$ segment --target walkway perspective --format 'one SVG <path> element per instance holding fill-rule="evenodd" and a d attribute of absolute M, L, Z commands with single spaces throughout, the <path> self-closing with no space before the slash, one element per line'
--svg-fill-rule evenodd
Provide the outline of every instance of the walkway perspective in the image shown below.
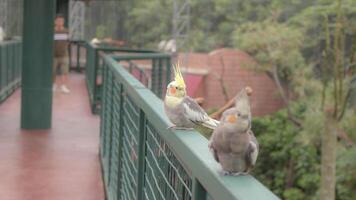
<path fill-rule="evenodd" d="M 71 94 L 64 94 L 59 92 L 55 92 L 53 98 L 53 109 L 52 128 L 45 131 L 28 131 L 20 129 L 20 104 L 21 92 L 19 88 L 10 98 L 0 105 L 0 167 L 0 199 L 13 200 L 29 200 L 33 199 L 40 200 L 99 200 L 104 199 L 104 195 L 100 169 L 99 154 L 99 116 L 91 113 L 89 104 L 89 100 L 85 84 L 85 79 L 84 75 L 72 74 L 69 78 L 69 84 L 71 88 Z"/>

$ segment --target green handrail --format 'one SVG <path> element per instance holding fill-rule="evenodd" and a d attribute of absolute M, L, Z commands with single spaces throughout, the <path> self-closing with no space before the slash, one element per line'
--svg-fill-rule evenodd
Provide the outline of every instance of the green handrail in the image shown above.
<path fill-rule="evenodd" d="M 101 116 L 100 153 L 105 188 L 108 200 L 154 199 L 181 200 L 191 199 L 240 200 L 273 200 L 280 199 L 250 175 L 236 177 L 219 175 L 219 166 L 209 152 L 207 139 L 194 131 L 174 131 L 167 129 L 170 123 L 164 113 L 162 100 L 131 75 L 123 66 L 116 61 L 119 58 L 105 55 L 103 60 L 104 64 L 103 97 Z"/>
<path fill-rule="evenodd" d="M 86 43 L 86 47 L 87 57 L 85 69 L 86 73 L 87 86 L 89 94 L 91 108 L 93 113 L 98 113 L 100 108 L 102 84 L 101 76 L 102 72 L 102 58 L 99 52 L 108 53 L 122 53 L 122 55 L 114 56 L 118 62 L 122 61 L 145 60 L 151 60 L 152 64 L 151 73 L 151 80 L 147 81 L 151 84 L 149 86 L 155 94 L 162 97 L 164 88 L 163 85 L 170 80 L 170 74 L 169 67 L 171 63 L 171 55 L 157 52 L 150 50 L 139 49 L 119 48 L 106 45 L 97 45 L 89 43 Z"/>
<path fill-rule="evenodd" d="M 15 91 L 15 89 L 19 87 L 21 80 L 21 74 L 22 46 L 22 42 L 19 40 L 12 40 L 0 42 L 0 103 L 4 101 L 8 97 Z"/>

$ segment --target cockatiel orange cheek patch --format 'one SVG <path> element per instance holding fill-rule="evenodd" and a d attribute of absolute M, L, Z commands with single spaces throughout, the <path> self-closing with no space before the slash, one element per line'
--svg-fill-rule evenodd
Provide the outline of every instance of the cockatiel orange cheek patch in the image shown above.
<path fill-rule="evenodd" d="M 171 94 L 175 94 L 176 92 L 176 90 L 173 86 L 172 88 L 171 86 L 170 91 Z"/>
<path fill-rule="evenodd" d="M 237 121 L 237 117 L 234 115 L 231 115 L 227 116 L 227 121 L 230 123 L 235 123 Z"/>

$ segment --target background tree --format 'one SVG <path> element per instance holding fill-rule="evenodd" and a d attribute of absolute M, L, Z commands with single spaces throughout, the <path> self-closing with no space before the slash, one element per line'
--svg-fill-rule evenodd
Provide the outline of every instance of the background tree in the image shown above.
<path fill-rule="evenodd" d="M 326 200 L 330 199 L 331 200 L 335 199 L 336 169 L 337 132 L 339 132 L 339 123 L 342 119 L 345 113 L 351 91 L 350 83 L 349 83 L 346 70 L 350 70 L 345 66 L 350 66 L 345 59 L 345 28 L 347 25 L 346 19 L 342 7 L 342 0 L 337 0 L 336 9 L 337 13 L 335 21 L 332 25 L 334 34 L 332 39 L 330 33 L 330 29 L 329 16 L 325 16 L 326 49 L 323 53 L 323 64 L 321 72 L 322 74 L 321 79 L 323 87 L 321 98 L 321 108 L 324 113 L 325 117 L 326 126 L 324 134 L 322 134 L 322 146 L 321 151 L 322 155 L 321 164 L 321 186 L 320 198 Z M 326 101 L 328 88 L 329 86 L 331 89 L 331 101 Z M 327 73 L 331 71 L 333 73 Z"/>
<path fill-rule="evenodd" d="M 295 72 L 301 67 L 305 66 L 303 55 L 299 52 L 302 45 L 303 37 L 301 32 L 295 29 L 289 27 L 285 24 L 276 22 L 277 15 L 272 18 L 259 22 L 246 23 L 237 28 L 234 34 L 234 43 L 235 47 L 242 49 L 250 54 L 258 62 L 253 66 L 248 66 L 260 71 L 266 72 L 274 81 L 287 108 L 288 116 L 297 126 L 301 126 L 300 122 L 294 117 L 290 108 L 291 91 L 293 91 L 293 85 L 295 77 Z"/>
<path fill-rule="evenodd" d="M 254 172 L 256 177 L 284 199 L 320 199 L 321 195 L 334 195 L 332 194 L 322 194 L 326 188 L 336 188 L 335 200 L 353 200 L 356 195 L 356 148 L 354 144 L 356 140 L 356 93 L 355 63 L 356 57 L 356 0 L 343 0 L 339 8 L 335 0 L 292 1 L 278 0 L 190 0 L 191 16 L 188 45 L 181 51 L 209 52 L 220 47 L 238 48 L 246 51 L 255 58 L 257 65 L 245 66 L 267 73 L 277 84 L 280 92 L 270 95 L 282 95 L 287 108 L 277 113 L 254 119 L 253 129 L 261 144 L 261 155 Z M 161 0 L 121 0 L 119 4 L 121 16 L 119 20 L 112 18 L 115 23 L 120 23 L 120 34 L 130 47 L 156 48 L 159 41 L 171 39 L 172 17 L 172 2 Z M 332 180 L 325 181 L 325 177 L 332 175 Z M 331 171 L 325 170 L 329 164 Z M 334 189 L 328 189 L 332 193 Z"/>

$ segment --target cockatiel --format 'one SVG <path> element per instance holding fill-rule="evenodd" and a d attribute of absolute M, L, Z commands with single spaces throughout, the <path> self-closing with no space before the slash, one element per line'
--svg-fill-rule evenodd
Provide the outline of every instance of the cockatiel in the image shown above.
<path fill-rule="evenodd" d="M 251 129 L 251 115 L 248 97 L 245 88 L 237 95 L 235 107 L 229 109 L 224 112 L 221 118 L 219 126 L 214 131 L 209 143 L 209 147 L 216 161 L 220 163 L 225 174 L 235 174 L 233 175 L 247 174 L 255 165 L 257 158 L 259 149 L 259 145 Z"/>
<path fill-rule="evenodd" d="M 179 65 L 174 66 L 174 73 L 175 77 L 174 81 L 170 82 L 167 87 L 166 95 L 164 101 L 164 105 L 165 111 L 170 121 L 175 125 L 169 128 L 185 129 L 189 129 L 193 128 L 205 135 L 209 134 L 209 136 L 219 123 L 218 121 L 211 118 L 208 115 L 197 103 L 197 102 L 186 94 L 186 86 L 182 74 L 180 70 Z"/>

